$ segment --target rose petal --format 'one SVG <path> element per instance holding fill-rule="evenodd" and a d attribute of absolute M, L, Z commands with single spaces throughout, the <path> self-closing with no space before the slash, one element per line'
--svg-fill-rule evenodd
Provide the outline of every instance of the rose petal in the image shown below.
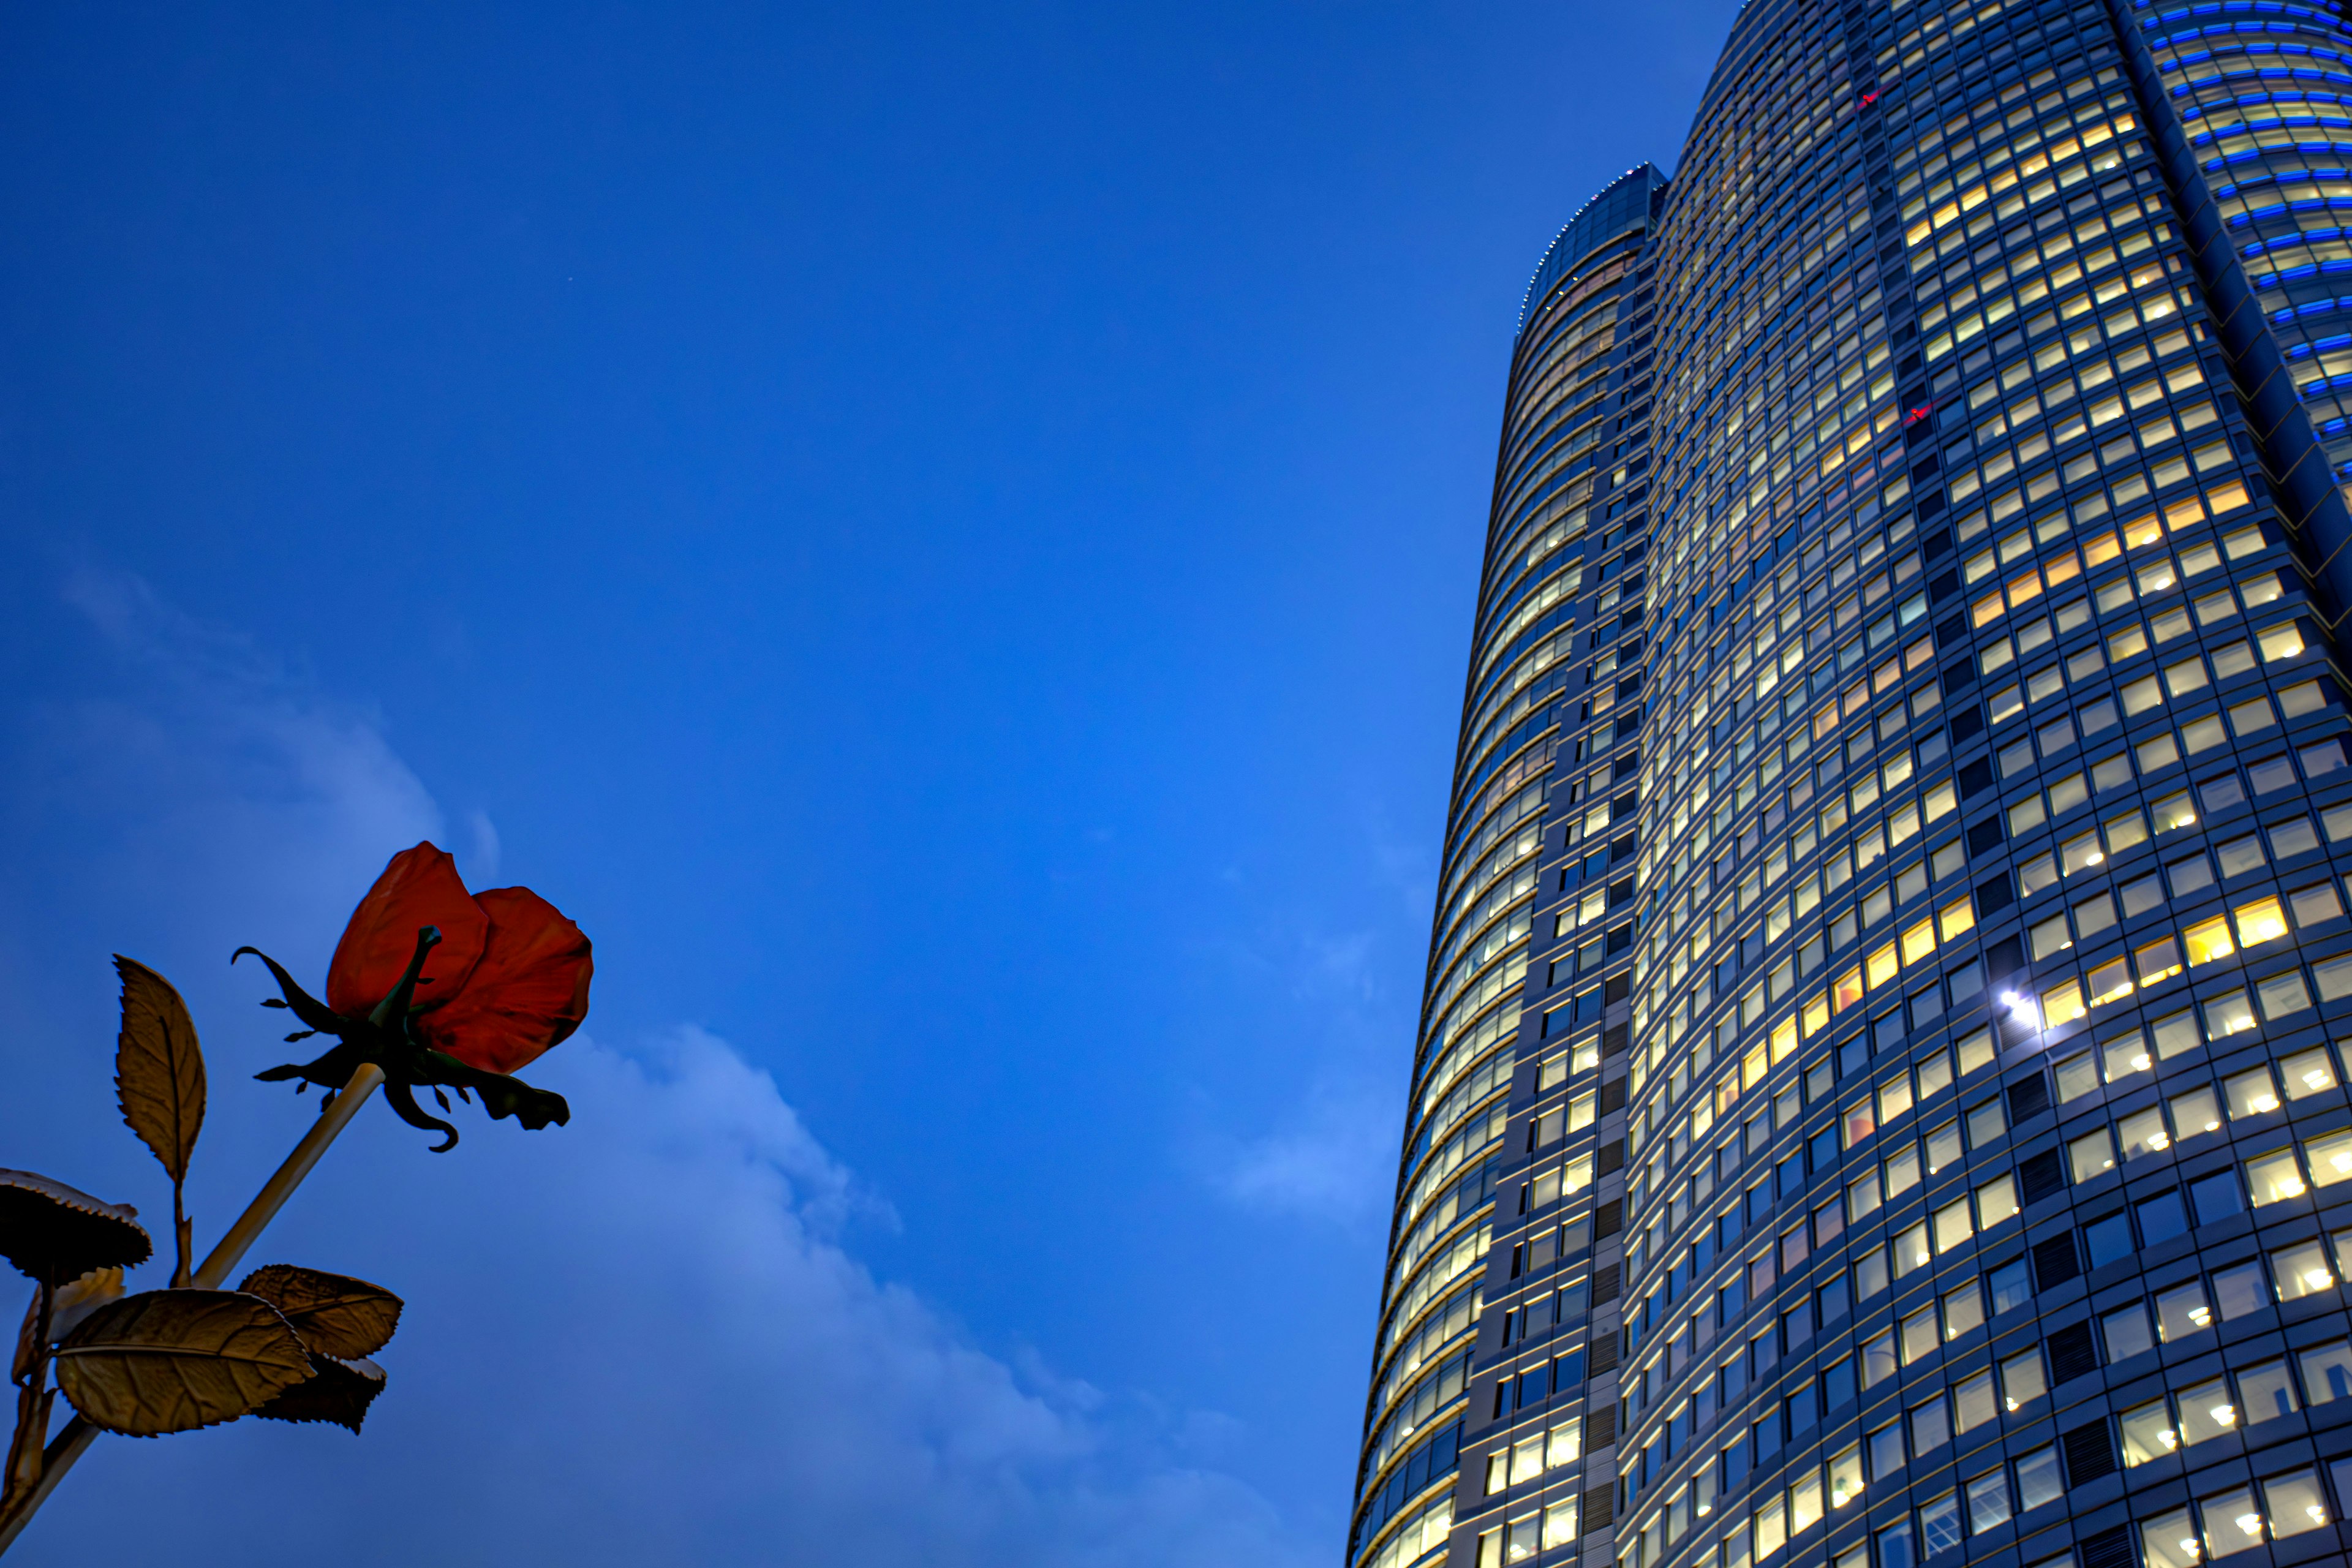
<path fill-rule="evenodd" d="M 467 890 L 450 856 L 427 841 L 394 856 L 350 920 L 331 963 L 326 995 L 329 1007 L 346 1016 L 363 1016 L 388 995 L 407 970 L 421 926 L 437 926 L 442 940 L 426 959 L 413 1005 L 423 1009 L 442 1006 L 457 994 L 482 956 L 490 921 Z"/>
<path fill-rule="evenodd" d="M 481 1070 L 509 1075 L 571 1035 L 586 1015 L 593 964 L 590 942 L 573 922 L 527 888 L 488 889 L 475 900 L 489 919 L 484 955 L 460 992 L 448 1005 L 416 1020 L 417 1031 L 435 1047 Z"/>

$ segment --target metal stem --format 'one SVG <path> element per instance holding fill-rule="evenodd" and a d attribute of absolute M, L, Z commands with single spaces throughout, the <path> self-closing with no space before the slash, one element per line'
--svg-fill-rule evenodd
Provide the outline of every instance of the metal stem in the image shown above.
<path fill-rule="evenodd" d="M 373 1063 L 362 1063 L 286 1159 L 195 1271 L 193 1281 L 198 1289 L 217 1289 L 377 1087 L 384 1081 L 383 1071 Z"/>

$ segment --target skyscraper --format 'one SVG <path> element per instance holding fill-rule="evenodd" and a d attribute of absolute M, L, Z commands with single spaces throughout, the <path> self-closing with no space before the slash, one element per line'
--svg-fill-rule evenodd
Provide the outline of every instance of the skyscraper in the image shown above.
<path fill-rule="evenodd" d="M 1587 1564 L 1902 1568 L 1934 1563 L 2126 1568 L 2341 1560 L 2352 1540 L 2352 755 L 2331 627 L 2352 591 L 2352 28 L 2334 4 L 1751 0 L 1724 49 L 1671 181 L 1644 164 L 1595 195 L 1547 251 L 1522 309 L 1508 388 L 1371 1376 L 1348 1568 Z"/>

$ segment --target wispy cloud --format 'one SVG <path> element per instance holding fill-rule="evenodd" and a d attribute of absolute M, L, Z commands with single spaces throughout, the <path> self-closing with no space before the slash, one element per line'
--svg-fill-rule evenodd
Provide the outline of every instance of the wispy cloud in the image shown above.
<path fill-rule="evenodd" d="M 386 742 L 379 717 L 362 706 L 337 699 L 239 633 L 195 619 L 166 603 L 139 578 L 85 570 L 69 578 L 64 593 L 116 658 L 121 677 L 110 695 L 37 710 L 14 816 L 20 831 L 69 835 L 77 885 L 91 894 L 121 898 L 144 889 L 210 889 L 215 898 L 311 921 L 322 918 L 379 867 L 388 848 L 446 834 L 444 816 L 427 789 Z"/>
<path fill-rule="evenodd" d="M 1399 1030 L 1382 973 L 1383 947 L 1376 931 L 1300 934 L 1274 944 L 1281 956 L 1256 958 L 1279 972 L 1294 1003 L 1319 1023 L 1318 1049 L 1301 1097 L 1285 1124 L 1251 1135 L 1211 1133 L 1199 1140 L 1194 1161 L 1211 1186 L 1234 1204 L 1261 1214 L 1360 1227 L 1384 1220 L 1394 1175 L 1399 1110 L 1391 1064 Z"/>
<path fill-rule="evenodd" d="M 1431 845 L 1398 833 L 1387 810 L 1376 803 L 1367 803 L 1359 813 L 1374 880 L 1392 897 L 1405 931 L 1424 930 L 1430 919 L 1436 868 Z"/>
<path fill-rule="evenodd" d="M 1386 1196 L 1395 1179 L 1397 1105 L 1390 1089 L 1362 1080 L 1341 1080 L 1327 1074 L 1315 1082 L 1296 1124 L 1286 1129 L 1225 1146 L 1213 1169 L 1216 1184 L 1231 1198 L 1247 1207 L 1282 1215 L 1357 1225 L 1384 1214 Z"/>
<path fill-rule="evenodd" d="M 165 1443 L 102 1443 L 19 1546 L 27 1566 L 83 1561 L 93 1540 L 131 1559 L 242 1563 L 255 1542 L 301 1541 L 350 1564 L 797 1563 L 1099 1568 L 1287 1568 L 1314 1558 L 1260 1494 L 1197 1458 L 1223 1418 L 1161 1408 L 978 1344 L 939 1305 L 875 1275 L 856 1252 L 860 1228 L 894 1218 L 815 1138 L 766 1073 L 721 1038 L 684 1025 L 637 1044 L 579 1036 L 531 1072 L 572 1101 L 572 1124 L 535 1135 L 471 1119 L 459 1151 L 436 1158 L 389 1117 L 363 1117 L 268 1237 L 263 1252 L 382 1279 L 412 1302 L 386 1362 L 394 1378 L 363 1437 L 250 1423 Z M 192 998 L 209 1028 L 236 988 L 216 976 L 223 933 L 273 929 L 314 969 L 351 900 L 392 848 L 445 830 L 443 812 L 365 709 L 333 698 L 246 640 L 180 616 L 138 582 L 91 575 L 75 581 L 71 598 L 124 661 L 113 697 L 46 711 L 8 805 L 13 831 L 52 834 L 42 870 L 0 865 L 0 962 L 19 975 L 42 972 L 28 911 L 63 912 L 79 930 L 139 923 L 164 952 L 208 955 Z M 211 1183 L 268 1170 L 306 1114 L 220 1072 L 219 1110 L 198 1162 Z M 0 1105 L 0 1132 L 90 1167 L 131 1168 L 109 1150 L 126 1139 L 93 1104 L 88 1148 L 31 1125 L 48 1110 Z M 495 861 L 487 818 L 471 825 L 470 856 Z M 0 1043 L 10 1070 L 43 1042 Z M 228 1206 L 215 1188 L 199 1194 L 206 1220 Z"/>
<path fill-rule="evenodd" d="M 472 886 L 479 887 L 495 880 L 499 873 L 501 857 L 500 838 L 487 811 L 477 808 L 467 815 L 467 843 L 462 856 L 462 869 Z"/>

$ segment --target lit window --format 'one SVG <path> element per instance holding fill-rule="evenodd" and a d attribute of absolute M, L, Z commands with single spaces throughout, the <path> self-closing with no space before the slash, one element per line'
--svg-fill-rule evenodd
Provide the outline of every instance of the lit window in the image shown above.
<path fill-rule="evenodd" d="M 2074 1181 L 2078 1184 L 2090 1180 L 2115 1167 L 2116 1163 L 2112 1134 L 2108 1129 L 2102 1127 L 2067 1144 Z"/>
<path fill-rule="evenodd" d="M 2283 1058 L 2279 1065 L 2288 1100 L 2296 1100 L 2335 1089 L 2336 1079 L 2324 1046 Z"/>
<path fill-rule="evenodd" d="M 2070 876 L 2102 863 L 2105 857 L 2095 833 L 2086 833 L 2063 842 L 2060 850 L 2062 874 Z"/>
<path fill-rule="evenodd" d="M 1864 994 L 1864 987 L 1861 969 L 1857 967 L 1839 977 L 1834 985 L 1832 993 L 1832 1009 L 1842 1011 L 1860 1002 Z"/>
<path fill-rule="evenodd" d="M 2145 1568 L 2197 1568 L 2202 1558 L 2202 1547 L 2185 1507 L 2148 1521 L 2142 1528 Z M 2170 1452 L 2173 1445 L 2168 1441 L 2162 1451 Z"/>
<path fill-rule="evenodd" d="M 2167 936 L 2134 950 L 2134 961 L 2141 987 L 2149 986 L 2181 973 L 2183 968 L 2179 942 L 2174 937 Z"/>
<path fill-rule="evenodd" d="M 2205 1521 L 2204 1539 L 2209 1558 L 2219 1558 L 2242 1551 L 2260 1548 L 2263 1542 L 2263 1516 L 2254 1502 L 2252 1488 L 2242 1486 L 2222 1493 L 2200 1498 L 2198 1502 Z"/>
<path fill-rule="evenodd" d="M 2304 1195 L 2307 1190 L 2293 1150 L 2281 1150 L 2249 1159 L 2246 1167 L 2254 1204 L 2259 1206 Z"/>
<path fill-rule="evenodd" d="M 2123 1147 L 2123 1157 L 2126 1163 L 2161 1153 L 2170 1147 L 2170 1139 L 2160 1109 L 2152 1107 L 2124 1118 L 2117 1126 Z"/>
<path fill-rule="evenodd" d="M 2287 929 L 2286 921 L 2279 900 L 2273 895 L 2237 907 L 2232 912 L 2241 946 L 2250 947 L 2285 935 Z"/>
<path fill-rule="evenodd" d="M 2217 916 L 2193 924 L 2182 933 L 2189 966 L 2194 967 L 2230 957 L 2235 952 L 2225 921 Z M 2267 900 L 2276 907 L 2274 900 Z"/>
<path fill-rule="evenodd" d="M 2216 1040 L 2254 1028 L 2254 1018 L 2245 990 L 2238 989 L 2204 1003 L 2207 1037 Z"/>
<path fill-rule="evenodd" d="M 1942 940 L 1948 942 L 1972 928 L 1975 923 L 1972 901 L 1965 896 L 1943 907 L 1937 913 L 1937 919 Z"/>
<path fill-rule="evenodd" d="M 2273 1538 L 2284 1538 L 2327 1526 L 2331 1519 L 2315 1471 L 2308 1468 L 2263 1480 L 2262 1486 Z"/>
<path fill-rule="evenodd" d="M 2272 1252 L 2272 1269 L 2279 1300 L 2294 1300 L 2332 1289 L 2336 1282 L 2322 1245 L 2311 1240 Z"/>
<path fill-rule="evenodd" d="M 2179 1447 L 2178 1433 L 2173 1427 L 2164 1400 L 2155 1400 L 2124 1412 L 2120 1418 L 2124 1464 L 2130 1468 L 2172 1454 Z"/>
<path fill-rule="evenodd" d="M 2042 1028 L 2052 1028 L 2082 1017 L 2087 1010 L 2080 980 L 2069 979 L 2043 994 L 2042 999 Z"/>
<path fill-rule="evenodd" d="M 2191 1446 L 2237 1430 L 2240 1416 L 2225 1379 L 2218 1377 L 2182 1390 L 2178 1397 L 2179 1428 L 2182 1443 Z"/>
<path fill-rule="evenodd" d="M 1964 1199 L 1953 1203 L 1937 1211 L 1934 1216 L 1936 1249 L 1938 1253 L 1948 1251 L 1969 1238 L 1972 1233 L 1969 1202 Z"/>
<path fill-rule="evenodd" d="M 2321 1186 L 2335 1184 L 2352 1179 L 2352 1131 L 2316 1138 L 2305 1144 L 2305 1154 L 2315 1184 Z"/>

